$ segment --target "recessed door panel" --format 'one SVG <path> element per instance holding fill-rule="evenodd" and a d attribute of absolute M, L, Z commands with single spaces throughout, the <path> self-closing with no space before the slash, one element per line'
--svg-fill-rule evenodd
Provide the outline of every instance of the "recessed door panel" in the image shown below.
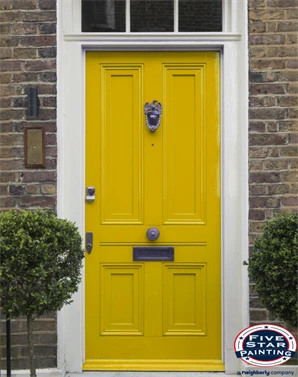
<path fill-rule="evenodd" d="M 206 264 L 165 264 L 164 267 L 163 295 L 164 299 L 163 301 L 164 335 L 185 336 L 206 336 L 206 330 Z"/>
<path fill-rule="evenodd" d="M 204 177 L 206 172 L 205 146 L 206 106 L 204 84 L 205 86 L 205 71 L 204 66 L 182 65 L 164 65 L 165 94 L 164 149 L 164 170 L 163 174 L 164 180 L 164 223 L 205 223 L 206 193 L 205 181 Z"/>
<path fill-rule="evenodd" d="M 101 65 L 102 88 L 101 115 L 101 160 L 100 164 L 101 174 L 101 211 L 103 224 L 113 223 L 142 223 L 142 134 L 139 125 L 142 120 L 141 116 L 142 98 L 142 66 L 124 66 L 118 67 L 106 65 Z"/>
<path fill-rule="evenodd" d="M 127 335 L 143 335 L 143 307 L 144 303 L 143 290 L 143 272 L 142 265 L 132 264 L 106 264 L 102 263 L 100 272 L 101 276 L 100 282 L 101 290 L 101 314 L 100 318 L 101 328 L 101 335 Z"/>

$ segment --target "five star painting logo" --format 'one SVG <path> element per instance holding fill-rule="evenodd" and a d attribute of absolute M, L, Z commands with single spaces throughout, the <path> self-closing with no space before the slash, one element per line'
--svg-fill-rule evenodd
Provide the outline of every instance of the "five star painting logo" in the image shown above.
<path fill-rule="evenodd" d="M 239 358 L 248 364 L 260 367 L 274 367 L 282 364 L 286 362 L 291 358 L 295 356 L 297 346 L 295 338 L 288 330 L 280 326 L 268 324 L 262 324 L 258 325 L 252 326 L 241 331 L 237 336 L 234 343 L 234 348 L 237 358 Z"/>

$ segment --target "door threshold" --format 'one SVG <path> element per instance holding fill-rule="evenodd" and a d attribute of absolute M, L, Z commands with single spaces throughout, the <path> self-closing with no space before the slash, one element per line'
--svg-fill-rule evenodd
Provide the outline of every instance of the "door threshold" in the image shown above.
<path fill-rule="evenodd" d="M 142 371 L 146 372 L 150 371 L 155 372 L 153 371 L 161 372 L 159 371 L 171 372 L 169 371 L 178 372 L 223 372 L 225 368 L 221 360 L 166 360 L 162 359 L 158 360 L 154 359 L 155 360 L 146 359 L 148 360 L 114 360 L 96 359 L 94 360 L 90 359 L 85 361 L 83 368 L 84 371 Z"/>
<path fill-rule="evenodd" d="M 167 371 L 159 372 L 140 372 L 134 371 L 130 372 L 124 371 L 85 371 L 82 373 L 67 373 L 65 377 L 228 377 L 224 372 L 165 372 Z M 229 377 L 237 376 L 236 375 L 229 375 Z"/>

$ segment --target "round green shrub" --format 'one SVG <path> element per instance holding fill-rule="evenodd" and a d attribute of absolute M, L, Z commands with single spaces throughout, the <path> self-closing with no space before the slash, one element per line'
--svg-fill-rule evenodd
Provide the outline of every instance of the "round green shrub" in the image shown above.
<path fill-rule="evenodd" d="M 39 316 L 49 312 L 60 310 L 64 304 L 70 304 L 72 294 L 77 291 L 80 280 L 80 273 L 84 254 L 81 237 L 75 225 L 67 220 L 58 219 L 52 211 L 23 211 L 9 211 L 0 213 L 0 293 L 2 312 L 10 317 L 26 316 L 31 315 Z"/>
<path fill-rule="evenodd" d="M 249 261 L 248 271 L 250 277 L 255 284 L 255 288 L 261 300 L 267 309 L 277 318 L 293 326 L 297 326 L 298 322 L 298 214 L 287 214 L 283 216 L 278 216 L 265 224 L 263 235 L 255 241 L 254 249 Z"/>

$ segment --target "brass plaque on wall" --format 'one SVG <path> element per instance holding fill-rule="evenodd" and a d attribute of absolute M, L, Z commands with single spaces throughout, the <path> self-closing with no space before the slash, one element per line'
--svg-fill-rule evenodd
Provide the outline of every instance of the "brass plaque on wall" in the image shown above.
<path fill-rule="evenodd" d="M 25 127 L 25 166 L 27 168 L 45 168 L 45 132 L 43 127 L 36 126 L 34 127 Z"/>

